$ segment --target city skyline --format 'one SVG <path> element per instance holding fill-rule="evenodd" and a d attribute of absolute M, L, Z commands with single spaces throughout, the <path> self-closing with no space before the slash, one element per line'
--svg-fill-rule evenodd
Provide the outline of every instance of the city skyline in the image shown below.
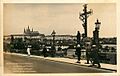
<path fill-rule="evenodd" d="M 19 34 L 23 33 L 25 27 L 26 29 L 28 25 L 36 31 L 38 31 L 43 34 L 47 35 L 51 34 L 54 29 L 56 32 L 56 34 L 63 34 L 76 35 L 78 30 L 79 31 L 82 33 L 84 32 L 84 30 L 82 26 L 82 21 L 80 21 L 79 16 L 79 12 L 82 12 L 83 10 L 83 4 L 58 4 L 58 3 L 53 4 L 47 3 L 49 4 L 44 4 L 40 3 L 42 4 L 4 4 L 4 25 L 4 35 L 13 34 Z M 95 23 L 98 18 L 101 23 L 100 30 L 100 37 L 116 37 L 116 5 L 113 3 L 103 3 L 97 4 L 99 3 L 96 3 L 92 4 L 88 4 L 88 10 L 92 9 L 93 10 L 93 14 L 88 18 L 88 36 L 92 37 L 93 31 L 95 27 Z"/>

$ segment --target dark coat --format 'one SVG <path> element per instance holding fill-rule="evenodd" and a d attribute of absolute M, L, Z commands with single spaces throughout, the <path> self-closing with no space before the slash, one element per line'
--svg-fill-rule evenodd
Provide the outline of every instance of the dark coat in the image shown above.
<path fill-rule="evenodd" d="M 81 47 L 76 47 L 76 55 L 81 55 Z"/>
<path fill-rule="evenodd" d="M 43 48 L 43 53 L 44 57 L 47 57 L 47 48 Z"/>
<path fill-rule="evenodd" d="M 90 57 L 93 59 L 94 63 L 99 63 L 99 54 L 96 48 L 93 48 L 90 54 Z"/>

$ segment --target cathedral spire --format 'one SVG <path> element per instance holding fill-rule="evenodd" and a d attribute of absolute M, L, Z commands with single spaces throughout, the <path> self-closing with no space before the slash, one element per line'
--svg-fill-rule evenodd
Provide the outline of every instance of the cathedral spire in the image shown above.
<path fill-rule="evenodd" d="M 29 26 L 28 24 L 28 28 L 29 30 Z"/>
<path fill-rule="evenodd" d="M 27 32 L 30 32 L 30 29 L 28 24 L 28 27 Z"/>
<path fill-rule="evenodd" d="M 33 33 L 33 29 L 32 27 L 32 31 Z"/>
<path fill-rule="evenodd" d="M 24 29 L 24 34 L 26 31 L 24 27 Z"/>

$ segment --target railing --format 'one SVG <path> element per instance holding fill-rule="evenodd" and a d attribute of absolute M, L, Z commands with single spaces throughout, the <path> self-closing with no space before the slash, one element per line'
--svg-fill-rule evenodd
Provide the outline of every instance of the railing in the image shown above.
<path fill-rule="evenodd" d="M 100 62 L 104 63 L 113 64 L 117 64 L 117 56 L 116 52 L 100 52 L 98 53 L 99 55 Z M 75 48 L 72 52 L 68 52 L 67 56 L 71 57 L 72 58 L 77 58 L 77 56 L 75 54 Z M 86 59 L 86 51 L 87 50 L 83 49 L 81 51 L 81 59 Z M 68 51 L 69 51 L 69 50 L 68 49 Z M 70 53 L 71 53 L 71 54 L 70 55 Z"/>
<path fill-rule="evenodd" d="M 99 52 L 99 57 L 101 62 L 104 63 L 113 64 L 117 64 L 117 56 L 116 52 Z M 68 50 L 61 52 L 63 53 L 59 52 L 61 53 L 58 52 L 58 54 L 56 51 L 55 56 L 65 57 L 69 56 L 68 57 L 74 58 L 78 58 L 77 57 L 75 53 L 76 50 L 74 49 L 68 49 Z M 27 54 L 26 49 L 22 50 L 14 49 L 10 49 L 8 50 L 7 48 L 5 51 L 5 47 L 4 50 L 5 52 L 7 50 L 8 52 L 12 52 L 21 53 Z M 33 50 L 32 49 L 31 54 L 36 55 L 42 55 L 42 49 L 40 50 Z M 81 59 L 86 59 L 86 51 L 87 50 L 83 49 L 81 51 Z M 52 55 L 51 54 L 51 51 L 48 51 L 48 56 Z"/>

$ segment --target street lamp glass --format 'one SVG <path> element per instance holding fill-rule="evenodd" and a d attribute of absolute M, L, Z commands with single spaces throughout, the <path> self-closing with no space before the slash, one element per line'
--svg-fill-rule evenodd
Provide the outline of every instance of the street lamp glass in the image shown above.
<path fill-rule="evenodd" d="M 98 18 L 97 21 L 95 24 L 96 25 L 95 28 L 99 30 L 101 22 L 98 21 Z"/>
<path fill-rule="evenodd" d="M 100 28 L 100 24 L 96 24 L 96 27 L 95 28 L 99 29 Z"/>

